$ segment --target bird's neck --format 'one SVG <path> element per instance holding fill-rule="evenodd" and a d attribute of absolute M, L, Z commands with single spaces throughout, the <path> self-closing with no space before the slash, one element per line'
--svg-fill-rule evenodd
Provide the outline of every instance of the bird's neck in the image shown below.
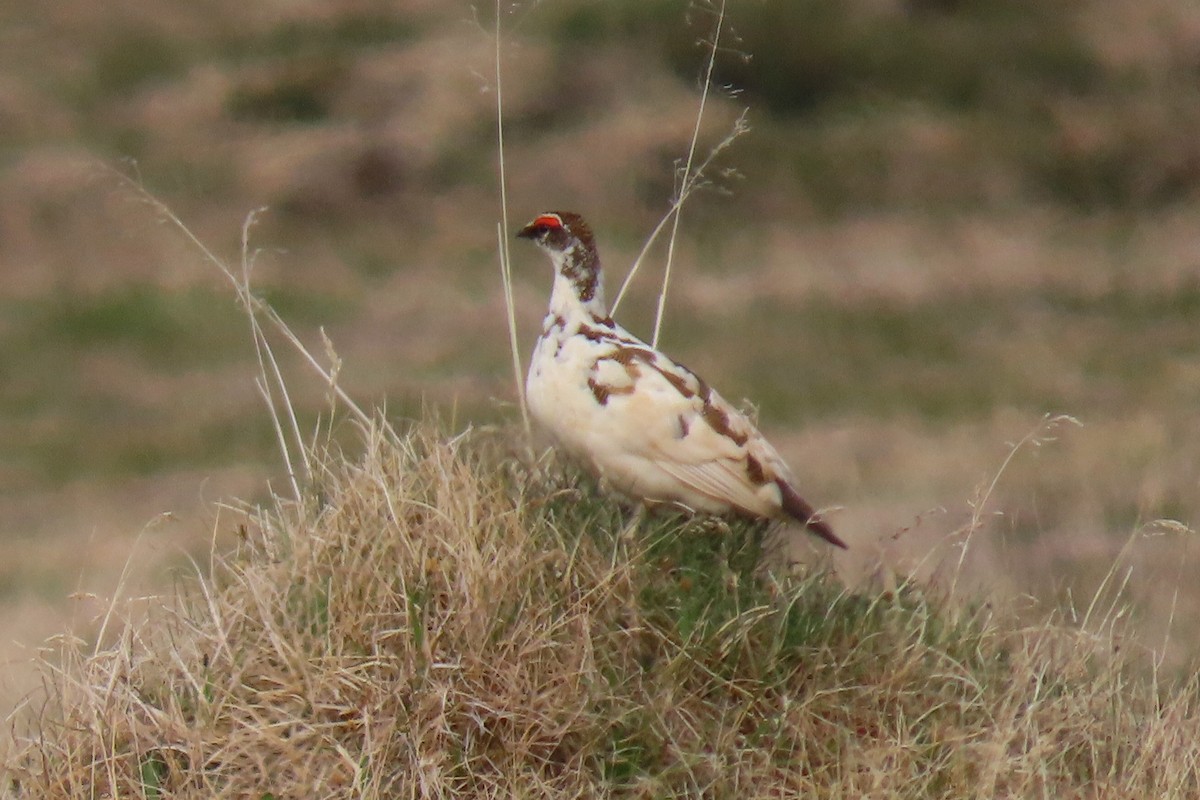
<path fill-rule="evenodd" d="M 607 318 L 608 314 L 604 297 L 602 277 L 599 259 L 594 249 L 579 244 L 561 253 L 550 254 L 555 268 L 555 276 L 549 312 L 565 318 L 588 317 L 595 319 Z"/>

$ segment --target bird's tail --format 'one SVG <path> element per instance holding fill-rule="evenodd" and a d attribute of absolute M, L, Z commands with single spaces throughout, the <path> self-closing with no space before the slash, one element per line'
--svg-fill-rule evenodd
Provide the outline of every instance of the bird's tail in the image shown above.
<path fill-rule="evenodd" d="M 776 481 L 781 491 L 782 507 L 786 513 L 804 524 L 808 530 L 831 544 L 843 549 L 848 549 L 847 545 L 835 534 L 829 524 L 824 521 L 810 504 L 802 498 L 788 482 L 781 479 Z"/>

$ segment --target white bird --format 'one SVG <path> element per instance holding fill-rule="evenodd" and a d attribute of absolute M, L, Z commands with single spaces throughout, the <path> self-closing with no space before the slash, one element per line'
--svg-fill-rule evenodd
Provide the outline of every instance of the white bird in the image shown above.
<path fill-rule="evenodd" d="M 696 512 L 739 515 L 757 519 L 793 518 L 833 545 L 847 546 L 793 487 L 794 478 L 786 463 L 750 420 L 690 370 L 638 339 L 612 320 L 604 300 L 600 261 L 591 230 L 578 214 L 560 211 L 540 214 L 516 235 L 532 241 L 547 253 L 554 266 L 554 282 L 549 307 L 525 382 L 529 411 L 569 454 L 581 460 L 608 486 L 629 497 L 651 504 L 672 504 Z"/>

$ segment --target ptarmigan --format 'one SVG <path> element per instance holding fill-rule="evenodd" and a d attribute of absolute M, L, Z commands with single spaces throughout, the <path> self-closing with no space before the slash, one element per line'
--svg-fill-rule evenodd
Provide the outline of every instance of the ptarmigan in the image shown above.
<path fill-rule="evenodd" d="M 626 496 L 652 504 L 673 504 L 693 511 L 765 519 L 790 517 L 804 523 L 810 531 L 838 547 L 847 547 L 793 487 L 794 477 L 781 457 L 746 416 L 729 404 L 700 377 L 618 326 L 608 313 L 603 295 L 601 267 L 592 231 L 577 213 L 547 212 L 536 217 L 516 235 L 533 241 L 550 256 L 555 274 L 549 309 L 531 361 L 526 387 L 529 410 L 565 450 L 588 465 L 603 482 Z"/>

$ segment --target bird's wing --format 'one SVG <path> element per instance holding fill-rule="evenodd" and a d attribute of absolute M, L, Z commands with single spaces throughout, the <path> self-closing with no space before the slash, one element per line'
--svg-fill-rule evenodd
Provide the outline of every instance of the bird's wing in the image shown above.
<path fill-rule="evenodd" d="M 780 457 L 745 415 L 737 410 L 690 370 L 631 337 L 615 345 L 611 352 L 596 361 L 589 383 L 609 420 L 608 431 L 622 431 L 620 446 L 626 452 L 644 457 L 689 489 L 719 504 L 726 504 L 755 515 L 776 516 L 781 512 L 781 490 L 775 481 L 791 478 Z"/>
<path fill-rule="evenodd" d="M 794 478 L 782 458 L 746 416 L 733 407 L 695 374 L 606 320 L 605 330 L 581 329 L 583 338 L 601 349 L 589 369 L 587 384 L 599 409 L 593 416 L 591 444 L 585 448 L 601 471 L 619 479 L 624 470 L 627 485 L 649 489 L 641 495 L 653 497 L 654 486 L 669 498 L 694 503 L 703 510 L 736 510 L 762 517 L 790 516 L 804 523 L 815 534 L 838 547 L 847 547 L 793 487 Z M 629 464 L 631 460 L 668 476 L 677 486 L 671 487 Z"/>
<path fill-rule="evenodd" d="M 687 435 L 673 440 L 653 442 L 659 466 L 681 482 L 719 502 L 725 502 L 744 512 L 765 517 L 777 516 L 781 509 L 781 491 L 776 485 L 783 462 L 746 417 L 713 392 L 706 401 L 694 400 Z"/>

